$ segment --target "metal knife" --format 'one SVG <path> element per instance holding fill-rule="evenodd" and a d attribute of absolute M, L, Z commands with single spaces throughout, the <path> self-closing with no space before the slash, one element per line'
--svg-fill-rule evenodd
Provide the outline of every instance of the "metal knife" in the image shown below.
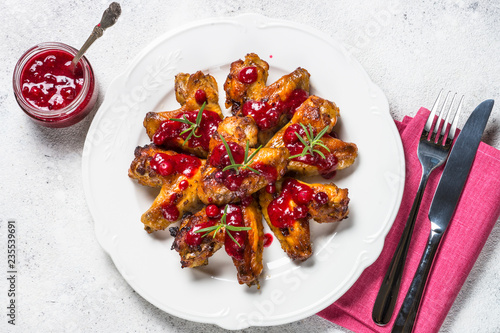
<path fill-rule="evenodd" d="M 453 215 L 473 162 L 485 127 L 493 107 L 494 101 L 490 99 L 483 102 L 473 111 L 459 135 L 452 149 L 433 198 L 428 216 L 431 223 L 431 231 L 422 257 L 412 282 L 395 321 L 392 332 L 412 332 L 417 315 L 429 272 L 435 255 L 437 251 L 442 237 Z"/>

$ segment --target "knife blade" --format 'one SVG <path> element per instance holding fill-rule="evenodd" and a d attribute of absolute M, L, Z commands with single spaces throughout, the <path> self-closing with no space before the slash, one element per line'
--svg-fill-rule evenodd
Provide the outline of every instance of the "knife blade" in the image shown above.
<path fill-rule="evenodd" d="M 428 216 L 431 221 L 439 221 L 445 229 L 451 219 L 457 205 L 474 159 L 483 132 L 492 110 L 494 101 L 490 99 L 483 102 L 476 108 L 467 121 L 452 149 L 432 201 Z"/>
<path fill-rule="evenodd" d="M 428 216 L 431 223 L 431 231 L 422 257 L 412 282 L 393 326 L 392 332 L 412 332 L 429 273 L 431 269 L 433 260 L 443 235 L 454 213 L 470 171 L 483 133 L 495 102 L 491 99 L 483 102 L 477 106 L 467 121 L 459 135 L 451 151 L 432 201 Z"/>

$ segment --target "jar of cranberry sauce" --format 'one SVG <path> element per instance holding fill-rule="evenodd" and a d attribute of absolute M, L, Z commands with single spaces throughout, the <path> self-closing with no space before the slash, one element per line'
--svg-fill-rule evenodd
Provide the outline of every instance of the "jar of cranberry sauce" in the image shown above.
<path fill-rule="evenodd" d="M 13 86 L 16 99 L 22 110 L 35 122 L 48 127 L 67 127 L 80 121 L 94 108 L 98 93 L 93 70 L 88 60 L 83 56 L 75 67 L 71 65 L 72 60 L 78 51 L 72 47 L 58 42 L 41 43 L 28 50 L 19 60 L 14 70 L 13 79 Z"/>

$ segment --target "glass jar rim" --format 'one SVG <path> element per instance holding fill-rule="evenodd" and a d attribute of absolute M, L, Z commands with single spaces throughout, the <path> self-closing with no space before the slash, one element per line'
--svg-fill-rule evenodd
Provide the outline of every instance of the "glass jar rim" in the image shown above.
<path fill-rule="evenodd" d="M 37 119 L 43 118 L 46 119 L 64 117 L 68 117 L 72 115 L 85 100 L 93 84 L 94 76 L 93 70 L 89 62 L 85 56 L 82 57 L 79 62 L 82 66 L 84 77 L 82 88 L 79 93 L 71 103 L 62 108 L 54 110 L 41 110 L 26 100 L 26 99 L 22 93 L 21 84 L 21 76 L 28 61 L 38 54 L 44 52 L 52 50 L 62 50 L 74 56 L 77 54 L 78 50 L 66 44 L 58 42 L 45 42 L 36 45 L 27 50 L 19 59 L 14 69 L 13 78 L 13 86 L 17 101 L 25 112 L 29 115 Z"/>

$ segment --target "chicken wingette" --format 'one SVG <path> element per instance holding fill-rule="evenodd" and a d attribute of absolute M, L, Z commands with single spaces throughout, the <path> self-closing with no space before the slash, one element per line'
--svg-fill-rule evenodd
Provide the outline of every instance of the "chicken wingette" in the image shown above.
<path fill-rule="evenodd" d="M 337 222 L 347 218 L 349 198 L 347 189 L 341 189 L 333 184 L 308 184 L 292 178 L 286 178 L 281 182 L 276 182 L 276 192 L 270 194 L 267 189 L 259 191 L 259 200 L 263 215 L 268 225 L 280 243 L 282 248 L 292 260 L 304 260 L 312 256 L 309 225 L 309 219 L 313 218 L 316 222 L 323 223 Z"/>
<path fill-rule="evenodd" d="M 177 101 L 181 104 L 181 108 L 172 111 L 154 112 L 148 112 L 144 120 L 144 126 L 149 137 L 156 145 L 170 149 L 190 153 L 205 159 L 208 154 L 210 136 L 217 128 L 223 117 L 218 101 L 218 90 L 216 80 L 210 75 L 206 75 L 199 71 L 191 75 L 182 73 L 177 75 L 175 79 L 175 92 Z"/>
<path fill-rule="evenodd" d="M 161 187 L 160 192 L 149 209 L 142 215 L 141 220 L 145 227 L 145 230 L 149 233 L 167 228 L 172 223 L 181 219 L 185 213 L 196 211 L 200 207 L 201 203 L 197 194 L 197 188 L 201 180 L 201 169 L 205 161 L 193 156 L 181 154 L 171 151 L 163 150 L 151 144 L 143 147 L 137 147 L 135 151 L 135 157 L 131 164 L 128 173 L 130 178 L 136 179 L 142 185 L 153 187 Z"/>
<path fill-rule="evenodd" d="M 225 235 L 225 229 L 214 230 L 210 232 L 196 232 L 208 227 L 214 226 L 219 221 L 208 217 L 206 213 L 206 208 L 203 208 L 202 210 L 193 215 L 187 217 L 183 219 L 179 228 L 172 229 L 175 235 L 175 239 L 172 245 L 172 249 L 176 250 L 179 254 L 181 258 L 181 267 L 196 267 L 208 264 L 208 259 L 224 245 Z"/>
<path fill-rule="evenodd" d="M 265 144 L 291 117 L 296 109 L 307 97 L 309 93 L 309 80 L 310 74 L 304 68 L 298 68 L 290 74 L 285 75 L 269 86 L 266 87 L 269 65 L 255 54 L 251 53 L 246 55 L 244 60 L 235 61 L 231 65 L 230 72 L 224 84 L 224 89 L 226 93 L 226 107 L 231 109 L 233 115 L 252 117 L 259 128 L 258 138 L 260 144 Z"/>
<path fill-rule="evenodd" d="M 321 145 L 315 144 L 314 149 L 322 153 L 312 152 L 308 152 L 303 156 L 291 158 L 288 168 L 291 174 L 302 176 L 312 176 L 321 174 L 326 179 L 332 178 L 335 174 L 336 170 L 340 170 L 348 167 L 353 164 L 357 156 L 357 146 L 353 143 L 348 143 L 329 135 L 337 121 L 339 114 L 338 108 L 334 103 L 316 96 L 310 96 L 296 111 L 290 122 L 274 135 L 265 147 L 270 148 L 279 148 L 286 147 L 292 157 L 301 154 L 306 149 L 304 143 L 297 137 L 299 136 L 309 144 L 310 142 L 308 135 L 314 137 L 327 127 L 326 133 L 319 138 Z"/>
<path fill-rule="evenodd" d="M 259 286 L 258 278 L 262 271 L 263 237 L 262 215 L 256 200 L 245 205 L 231 204 L 221 206 L 209 205 L 201 211 L 184 219 L 179 230 L 173 230 L 176 235 L 172 248 L 180 254 L 182 267 L 195 267 L 207 264 L 209 258 L 224 245 L 226 253 L 230 256 L 237 271 L 237 277 L 239 284 L 255 285 Z"/>

